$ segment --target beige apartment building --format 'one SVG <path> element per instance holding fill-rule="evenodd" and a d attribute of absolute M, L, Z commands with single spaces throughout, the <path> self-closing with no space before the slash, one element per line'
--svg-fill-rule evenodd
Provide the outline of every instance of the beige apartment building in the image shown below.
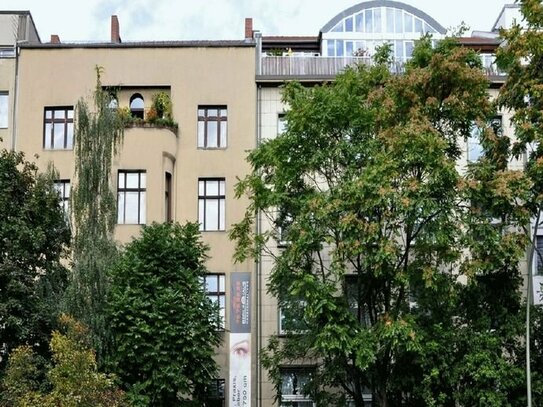
<path fill-rule="evenodd" d="M 248 152 L 264 140 L 275 137 L 283 131 L 285 106 L 281 101 L 280 85 L 287 80 L 298 80 L 309 86 L 332 80 L 347 64 L 368 63 L 376 47 L 385 42 L 392 42 L 398 71 L 411 55 L 415 39 L 428 32 L 437 40 L 446 36 L 446 29 L 423 11 L 396 1 L 375 0 L 361 3 L 340 12 L 322 27 L 317 35 L 300 37 L 264 36 L 253 30 L 251 19 L 245 19 L 245 37 L 238 41 L 190 41 L 134 42 L 121 41 L 118 17 L 112 15 L 110 42 L 66 43 L 52 34 L 49 43 L 41 42 L 29 12 L 0 12 L 0 135 L 3 147 L 23 151 L 30 158 L 37 154 L 37 163 L 43 171 L 52 162 L 60 174 L 56 186 L 68 211 L 70 188 L 74 182 L 74 155 L 73 148 L 75 105 L 82 98 L 90 102 L 96 82 L 96 66 L 102 67 L 102 86 L 115 91 L 115 107 L 126 108 L 144 121 L 126 128 L 122 148 L 114 163 L 112 187 L 118 195 L 118 218 L 115 235 L 119 242 L 126 243 L 140 232 L 142 225 L 170 220 L 200 222 L 204 241 L 210 246 L 206 287 L 209 298 L 219 303 L 224 321 L 224 340 L 216 356 L 221 369 L 215 385 L 214 405 L 238 407 L 283 405 L 314 406 L 312 400 L 302 394 L 295 383 L 302 383 L 307 372 L 302 366 L 284 367 L 281 401 L 274 403 L 276 392 L 259 360 L 260 352 L 271 336 L 284 334 L 283 317 L 275 299 L 266 292 L 266 284 L 274 264 L 271 255 L 236 265 L 232 259 L 235 244 L 228 239 L 229 226 L 241 220 L 248 202 L 234 199 L 234 186 L 250 169 L 245 159 Z M 496 32 L 500 25 L 510 24 L 515 7 L 505 6 L 492 30 L 476 32 L 461 41 L 479 51 L 489 78 L 491 98 L 505 79 L 494 65 L 494 52 L 499 43 Z M 158 126 L 145 122 L 153 96 L 165 92 L 172 99 L 174 127 Z M 465 158 L 457 164 L 462 167 L 482 153 L 475 136 L 464 144 Z M 496 118 L 502 131 L 512 134 L 506 111 Z M 259 216 L 259 227 L 270 228 L 274 225 Z M 279 253 L 282 242 L 276 241 L 270 251 Z M 371 393 L 366 400 L 371 405 Z"/>

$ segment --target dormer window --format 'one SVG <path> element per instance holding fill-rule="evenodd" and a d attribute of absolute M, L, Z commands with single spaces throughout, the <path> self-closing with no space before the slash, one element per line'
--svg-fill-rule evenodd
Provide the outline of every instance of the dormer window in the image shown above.
<path fill-rule="evenodd" d="M 136 93 L 130 97 L 130 109 L 132 116 L 132 117 L 137 118 L 144 119 L 144 100 L 141 94 L 137 93 Z"/>

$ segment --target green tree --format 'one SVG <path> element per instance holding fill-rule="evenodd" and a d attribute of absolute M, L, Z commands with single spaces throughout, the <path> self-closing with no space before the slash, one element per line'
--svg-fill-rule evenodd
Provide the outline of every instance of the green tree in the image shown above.
<path fill-rule="evenodd" d="M 107 269 L 117 256 L 117 249 L 113 236 L 116 217 L 116 198 L 111 188 L 112 161 L 122 141 L 124 130 L 122 121 L 117 112 L 109 107 L 111 95 L 103 89 L 100 80 L 101 68 L 97 67 L 97 81 L 93 96 L 93 105 L 92 109 L 83 98 L 77 103 L 77 124 L 75 132 L 75 170 L 76 180 L 71 197 L 74 236 L 73 241 L 73 260 L 72 271 L 66 298 L 66 310 L 88 326 L 92 334 L 99 361 L 102 362 L 107 351 L 109 336 L 105 313 L 106 301 L 109 283 L 107 273 Z"/>
<path fill-rule="evenodd" d="M 525 227 L 531 239 L 530 250 L 528 250 L 528 271 L 527 288 L 528 296 L 526 304 L 525 343 L 531 344 L 526 355 L 526 369 L 528 406 L 532 406 L 532 400 L 542 400 L 532 395 L 541 394 L 543 386 L 543 367 L 540 362 L 542 358 L 541 347 L 538 343 L 542 336 L 539 310 L 532 320 L 533 269 L 534 257 L 543 255 L 542 253 L 536 253 L 536 237 L 543 220 L 541 216 L 543 197 L 543 74 L 542 66 L 543 60 L 543 5 L 538 0 L 519 0 L 520 8 L 523 19 L 523 27 L 516 23 L 509 30 L 502 30 L 500 34 L 504 41 L 497 53 L 497 63 L 507 75 L 507 79 L 500 91 L 497 104 L 512 111 L 511 123 L 514 125 L 516 138 L 512 148 L 515 157 L 525 159 L 525 172 L 532 182 L 531 194 L 526 200 L 525 206 L 532 218 L 531 223 L 526 223 Z"/>
<path fill-rule="evenodd" d="M 205 263 L 207 247 L 201 242 L 197 224 L 180 225 L 175 223 L 164 223 L 144 227 L 141 236 L 127 245 L 118 264 L 113 268 L 110 298 L 110 322 L 114 338 L 116 371 L 131 394 L 143 405 L 162 406 L 180 405 L 182 399 L 187 404 L 201 405 L 208 383 L 216 377 L 217 367 L 213 358 L 216 346 L 220 343 L 218 312 L 206 296 L 201 280 L 206 272 Z"/>
<path fill-rule="evenodd" d="M 519 311 L 519 260 L 522 256 L 526 237 L 516 228 L 528 219 L 519 204 L 530 184 L 521 173 L 506 169 L 508 150 L 485 124 L 493 114 L 487 95 L 487 84 L 477 54 L 456 44 L 454 40 L 443 40 L 434 50 L 426 37 L 416 47 L 403 75 L 390 75 L 388 68 L 388 49 L 381 49 L 372 67 L 360 66 L 346 70 L 331 84 L 307 88 L 293 82 L 285 86 L 282 100 L 288 105 L 286 133 L 262 144 L 248 156 L 254 171 L 237 185 L 237 195 L 247 194 L 252 201 L 244 220 L 235 226 L 230 236 L 238 241 L 237 260 L 265 252 L 275 256 L 275 265 L 270 275 L 269 289 L 284 310 L 297 310 L 296 329 L 285 338 L 272 338 L 262 359 L 280 392 L 279 368 L 289 363 L 309 362 L 316 368 L 303 391 L 324 405 L 343 405 L 350 399 L 357 406 L 364 406 L 363 393 L 372 392 L 378 406 L 405 406 L 508 405 L 508 398 L 518 386 L 512 379 L 501 385 L 517 359 L 505 347 L 514 344 Z M 456 165 L 462 154 L 459 142 L 467 138 L 475 122 L 484 129 L 481 136 L 486 156 L 463 173 Z M 255 211 L 264 219 L 277 219 L 271 229 L 254 236 L 252 224 Z M 273 249 L 279 228 L 289 244 L 280 252 Z M 496 332 L 496 322 L 508 322 Z"/>
<path fill-rule="evenodd" d="M 53 187 L 51 176 L 38 174 L 37 166 L 25 160 L 23 153 L 1 150 L 0 155 L 0 228 L 0 371 L 4 368 L 8 356 L 12 349 L 20 345 L 29 344 L 40 356 L 48 355 L 48 340 L 58 314 L 57 305 L 66 285 L 66 270 L 60 261 L 65 256 L 70 237 L 69 228 L 59 203 L 59 197 Z"/>
<path fill-rule="evenodd" d="M 19 407 L 31 407 L 35 406 L 48 407 L 115 407 L 128 406 L 123 392 L 118 389 L 114 383 L 114 377 L 98 372 L 95 353 L 92 349 L 89 333 L 86 327 L 69 316 L 62 315 L 59 321 L 63 331 L 54 331 L 50 343 L 53 365 L 49 370 L 47 376 L 51 387 L 50 391 L 43 392 L 39 390 L 39 382 L 36 378 L 37 368 L 34 352 L 27 346 L 22 346 L 15 349 L 10 359 L 4 383 L 6 397 L 1 405 Z"/>

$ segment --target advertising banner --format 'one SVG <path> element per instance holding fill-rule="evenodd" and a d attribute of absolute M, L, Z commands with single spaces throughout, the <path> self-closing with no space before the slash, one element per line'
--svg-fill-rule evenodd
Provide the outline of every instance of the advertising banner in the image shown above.
<path fill-rule="evenodd" d="M 247 272 L 235 272 L 231 274 L 230 327 L 229 344 L 230 344 L 229 367 L 229 401 L 228 406 L 233 407 L 251 407 L 251 289 L 250 284 L 251 274 Z"/>

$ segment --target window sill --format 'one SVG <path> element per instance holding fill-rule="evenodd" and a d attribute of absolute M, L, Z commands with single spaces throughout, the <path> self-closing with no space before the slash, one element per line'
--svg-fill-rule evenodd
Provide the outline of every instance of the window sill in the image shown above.
<path fill-rule="evenodd" d="M 222 151 L 227 150 L 228 147 L 204 147 L 198 146 L 197 148 L 198 150 L 207 151 Z"/>

